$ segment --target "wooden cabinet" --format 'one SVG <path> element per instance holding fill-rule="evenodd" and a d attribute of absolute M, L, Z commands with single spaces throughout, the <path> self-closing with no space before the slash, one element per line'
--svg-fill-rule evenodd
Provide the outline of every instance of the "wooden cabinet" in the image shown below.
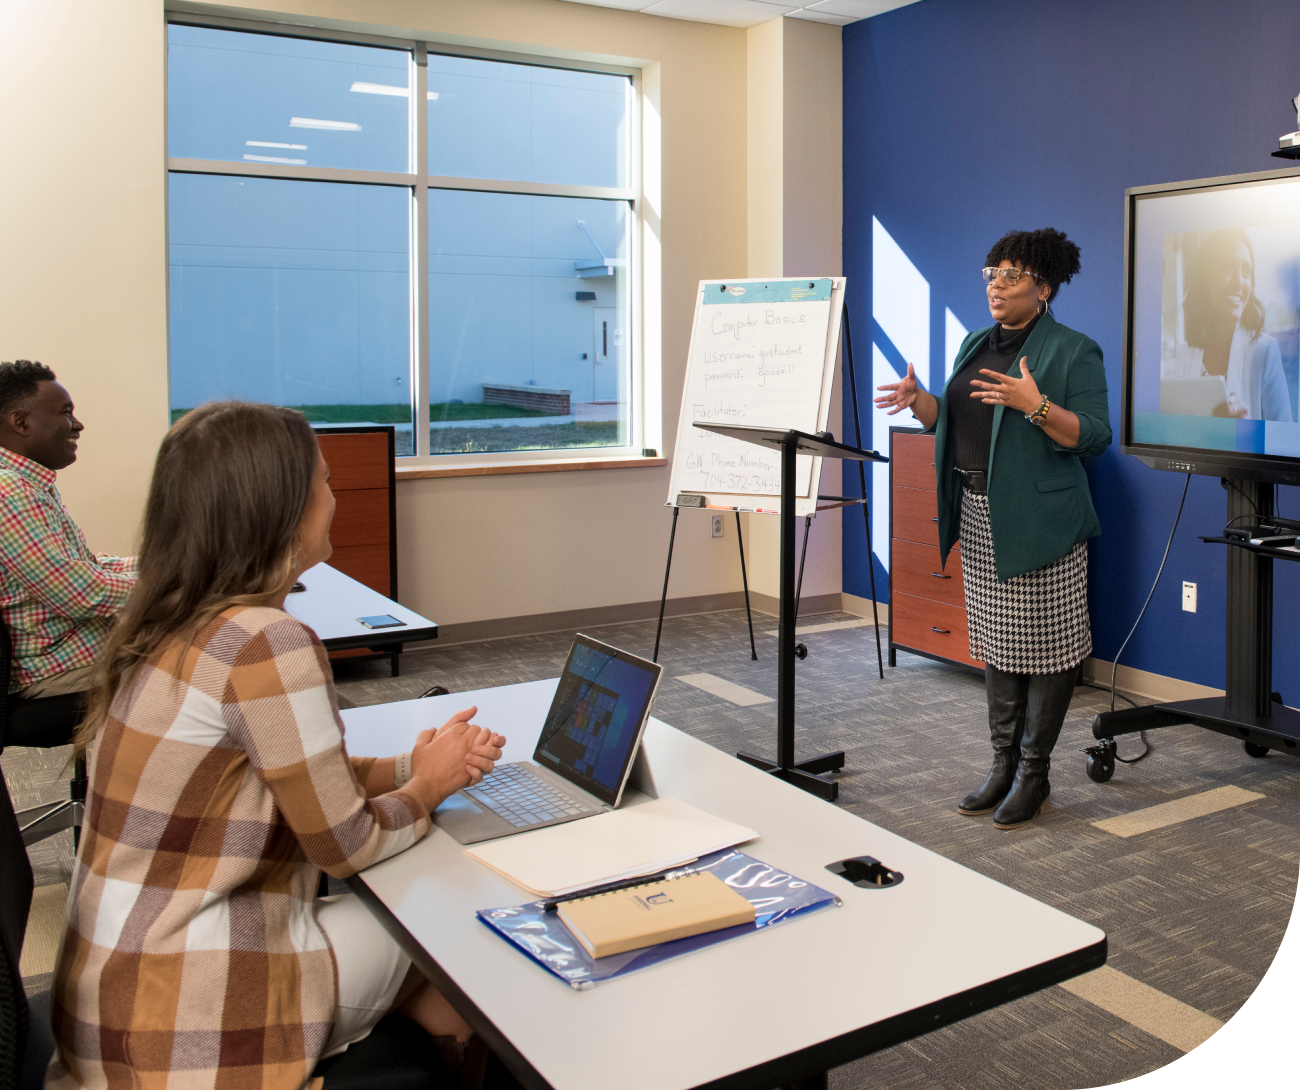
<path fill-rule="evenodd" d="M 333 551 L 329 565 L 390 599 L 398 599 L 397 579 L 394 428 L 390 425 L 350 428 L 315 428 L 322 454 L 330 469 L 330 484 L 337 503 L 330 536 Z M 360 648 L 330 651 L 331 660 L 389 658 L 393 676 L 399 676 L 402 645 L 396 644 L 380 649 Z"/>
<path fill-rule="evenodd" d="M 330 536 L 333 549 L 330 565 L 387 597 L 397 599 L 394 430 L 391 426 L 316 430 L 322 454 L 330 468 L 330 484 L 337 502 Z"/>
<path fill-rule="evenodd" d="M 946 569 L 940 567 L 936 481 L 934 463 L 934 438 L 916 429 L 890 428 L 891 539 L 890 544 L 890 666 L 895 665 L 897 649 L 980 670 L 984 664 L 970 658 L 959 545 L 950 553 Z"/>

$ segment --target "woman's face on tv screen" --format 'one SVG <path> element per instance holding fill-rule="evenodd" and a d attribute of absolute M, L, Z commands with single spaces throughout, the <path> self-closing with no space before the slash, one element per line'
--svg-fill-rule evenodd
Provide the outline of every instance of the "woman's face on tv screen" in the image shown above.
<path fill-rule="evenodd" d="M 1235 323 L 1239 321 L 1252 294 L 1254 277 L 1253 264 L 1249 250 L 1244 241 L 1237 241 L 1231 249 L 1220 255 L 1212 272 L 1212 284 L 1211 304 L 1214 308 L 1218 319 Z"/>

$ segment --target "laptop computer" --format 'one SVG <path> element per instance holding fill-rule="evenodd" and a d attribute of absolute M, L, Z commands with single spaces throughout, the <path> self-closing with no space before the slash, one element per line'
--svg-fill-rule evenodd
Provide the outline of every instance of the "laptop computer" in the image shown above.
<path fill-rule="evenodd" d="M 1160 386 L 1160 412 L 1168 414 L 1210 416 L 1220 407 L 1226 407 L 1227 401 L 1226 385 L 1223 376 L 1202 376 L 1186 378 L 1162 378 Z"/>
<path fill-rule="evenodd" d="M 579 633 L 575 639 L 533 755 L 533 762 L 500 764 L 478 784 L 452 795 L 434 813 L 434 822 L 464 845 L 609 812 L 618 806 L 629 781 L 651 797 L 658 797 L 640 742 L 663 667 Z"/>

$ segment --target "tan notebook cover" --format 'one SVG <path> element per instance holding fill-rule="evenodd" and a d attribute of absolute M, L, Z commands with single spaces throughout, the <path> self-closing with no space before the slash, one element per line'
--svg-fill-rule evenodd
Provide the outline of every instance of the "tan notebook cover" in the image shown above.
<path fill-rule="evenodd" d="M 589 953 L 598 958 L 755 921 L 755 909 L 750 902 L 711 873 L 704 872 L 564 902 L 556 908 L 560 918 Z"/>

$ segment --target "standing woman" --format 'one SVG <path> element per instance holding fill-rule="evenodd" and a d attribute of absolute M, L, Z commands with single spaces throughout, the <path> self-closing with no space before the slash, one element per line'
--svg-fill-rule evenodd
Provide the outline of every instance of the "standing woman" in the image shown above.
<path fill-rule="evenodd" d="M 1077 667 L 1091 650 L 1087 595 L 1087 540 L 1101 533 L 1081 459 L 1101 454 L 1111 441 L 1105 373 L 1100 349 L 1093 340 L 1055 321 L 1048 304 L 1079 270 L 1079 248 L 1061 232 L 1050 229 L 1006 234 L 989 252 L 983 274 L 993 326 L 968 335 L 957 354 L 953 375 L 938 399 L 918 386 L 911 364 L 904 381 L 882 387 L 876 405 L 895 413 L 908 408 L 935 437 L 941 563 L 960 539 L 971 657 L 986 662 L 986 692 L 994 763 L 984 783 L 957 804 L 960 813 L 974 815 L 994 811 L 994 826 L 1007 830 L 1032 822 L 1048 799 L 1050 757 L 1072 697 Z"/>

